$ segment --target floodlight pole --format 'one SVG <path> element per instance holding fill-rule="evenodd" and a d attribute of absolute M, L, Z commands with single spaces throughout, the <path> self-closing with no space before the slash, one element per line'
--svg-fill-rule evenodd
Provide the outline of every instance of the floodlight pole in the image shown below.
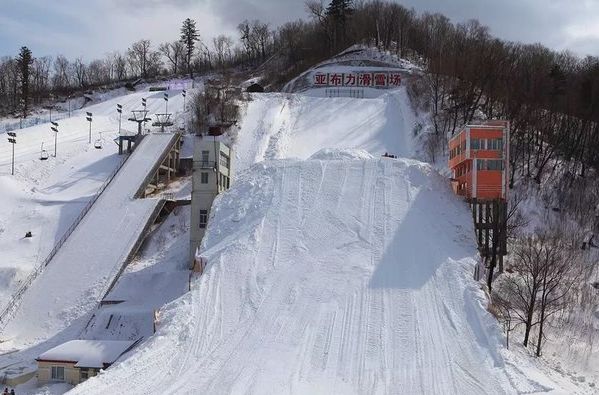
<path fill-rule="evenodd" d="M 59 126 L 57 122 L 51 122 L 52 125 L 51 128 L 52 131 L 55 132 L 55 140 L 54 153 L 54 157 L 56 157 L 57 153 L 57 142 L 58 126 Z M 43 142 L 42 145 L 43 147 Z"/>
<path fill-rule="evenodd" d="M 89 136 L 88 143 L 91 144 L 91 140 L 92 126 L 92 118 L 93 114 L 91 112 L 87 112 L 86 114 L 87 116 L 86 118 L 89 123 Z"/>
<path fill-rule="evenodd" d="M 8 142 L 12 144 L 12 159 L 11 164 L 12 162 L 11 169 L 11 175 L 14 175 L 14 147 L 16 143 L 16 136 L 17 138 L 16 132 L 9 132 L 6 134 L 10 137 L 8 137 Z"/>
<path fill-rule="evenodd" d="M 117 105 L 117 111 L 119 114 L 119 136 L 121 133 L 121 128 L 122 110 L 122 105 L 118 104 Z"/>
<path fill-rule="evenodd" d="M 11 175 L 14 175 L 14 153 L 15 145 L 16 141 L 12 143 L 12 162 Z"/>

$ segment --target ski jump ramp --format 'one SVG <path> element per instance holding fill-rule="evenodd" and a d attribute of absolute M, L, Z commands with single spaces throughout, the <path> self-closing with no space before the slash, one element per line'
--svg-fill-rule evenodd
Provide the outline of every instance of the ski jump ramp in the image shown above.
<path fill-rule="evenodd" d="M 135 199 L 136 193 L 156 170 L 180 138 L 175 134 L 150 134 L 144 138 L 58 252 L 24 294 L 11 320 L 0 335 L 2 339 L 9 342 L 16 349 L 51 338 L 69 325 L 91 312 L 117 279 L 128 261 L 139 247 L 147 228 L 153 223 L 164 204 L 164 200 L 155 198 Z"/>

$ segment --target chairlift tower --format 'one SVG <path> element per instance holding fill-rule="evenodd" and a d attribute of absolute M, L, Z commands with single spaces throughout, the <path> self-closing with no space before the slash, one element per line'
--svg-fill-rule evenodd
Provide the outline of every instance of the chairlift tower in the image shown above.
<path fill-rule="evenodd" d="M 162 132 L 164 133 L 166 127 L 172 126 L 174 124 L 171 120 L 172 113 L 157 113 L 156 116 L 156 121 L 151 125 L 153 126 L 160 127 Z"/>
<path fill-rule="evenodd" d="M 132 110 L 132 115 L 128 120 L 133 122 L 137 122 L 138 124 L 138 135 L 142 135 L 142 123 L 144 123 L 151 120 L 151 118 L 147 117 L 148 110 L 147 110 L 144 105 L 144 110 Z"/>

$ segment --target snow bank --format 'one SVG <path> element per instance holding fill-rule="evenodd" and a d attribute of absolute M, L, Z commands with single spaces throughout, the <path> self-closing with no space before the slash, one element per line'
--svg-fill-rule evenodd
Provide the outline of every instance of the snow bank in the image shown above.
<path fill-rule="evenodd" d="M 316 97 L 302 94 L 290 95 L 275 93 L 263 93 L 254 95 L 246 110 L 246 114 L 241 122 L 235 152 L 237 172 L 243 172 L 257 162 L 265 160 L 295 157 L 305 159 L 324 148 L 339 149 L 361 149 L 378 156 L 386 152 L 403 157 L 412 157 L 412 147 L 410 134 L 414 126 L 415 117 L 404 86 L 373 99 L 332 98 Z"/>
<path fill-rule="evenodd" d="M 341 160 L 364 159 L 373 159 L 373 156 L 364 150 L 354 149 L 335 149 L 325 148 L 312 155 L 309 159 L 318 160 Z"/>
<path fill-rule="evenodd" d="M 350 158 L 358 152 L 324 151 L 307 161 L 290 160 L 272 161 L 252 166 L 252 170 L 244 173 L 229 192 L 217 198 L 202 253 L 210 262 L 204 275 L 196 280 L 191 291 L 162 311 L 158 333 L 130 356 L 105 373 L 75 388 L 73 394 L 99 394 L 121 391 L 130 394 L 157 393 L 395 393 L 400 387 L 404 393 L 502 394 L 516 392 L 508 377 L 489 315 L 472 296 L 474 282 L 469 279 L 475 256 L 469 210 L 453 195 L 443 179 L 427 165 L 409 160 Z"/>

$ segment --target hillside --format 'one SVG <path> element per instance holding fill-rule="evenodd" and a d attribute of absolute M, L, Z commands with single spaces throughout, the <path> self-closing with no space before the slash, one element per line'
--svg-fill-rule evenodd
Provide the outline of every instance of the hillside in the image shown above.
<path fill-rule="evenodd" d="M 407 393 L 505 393 L 578 391 L 576 387 L 549 378 L 531 361 L 505 351 L 497 324 L 485 309 L 485 298 L 470 275 L 477 258 L 468 207 L 452 194 L 445 180 L 431 166 L 414 160 L 379 158 L 384 151 L 411 157 L 411 134 L 415 116 L 404 88 L 380 92 L 371 99 L 323 98 L 312 90 L 301 94 L 256 94 L 248 105 L 236 141 L 239 176 L 230 190 L 216 199 L 201 253 L 209 262 L 206 272 L 193 280 L 192 290 L 163 309 L 157 334 L 107 372 L 73 389 L 74 395 L 122 391 L 133 394 L 157 393 L 389 393 L 401 388 Z"/>
<path fill-rule="evenodd" d="M 511 373 L 499 353 L 495 331 L 474 283 L 468 280 L 475 252 L 470 242 L 469 211 L 450 194 L 445 182 L 426 165 L 406 160 L 375 159 L 363 151 L 321 152 L 308 161 L 286 160 L 258 164 L 240 178 L 231 191 L 219 199 L 203 254 L 209 261 L 209 270 L 195 282 L 192 291 L 171 305 L 160 317 L 163 324 L 157 335 L 127 360 L 104 375 L 75 389 L 73 393 L 104 393 L 118 390 L 133 394 L 151 393 L 158 388 L 169 393 L 330 393 L 331 389 L 343 393 L 388 393 L 401 386 L 409 393 L 508 393 L 514 391 L 506 369 Z"/>

